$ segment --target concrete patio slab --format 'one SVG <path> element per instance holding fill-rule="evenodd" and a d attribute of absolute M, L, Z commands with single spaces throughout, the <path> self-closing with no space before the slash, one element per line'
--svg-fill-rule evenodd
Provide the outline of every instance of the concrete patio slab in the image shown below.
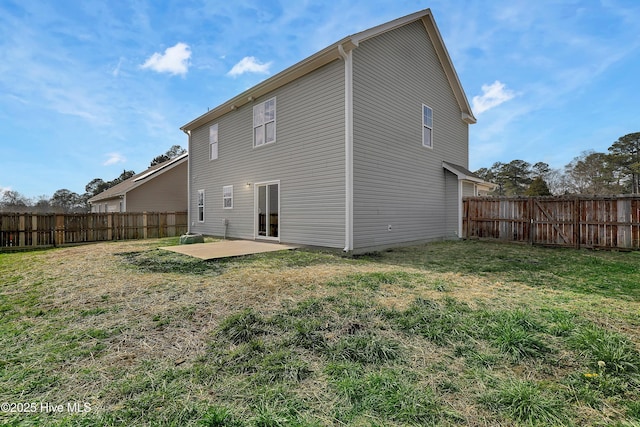
<path fill-rule="evenodd" d="M 171 251 L 198 258 L 204 260 L 223 258 L 261 253 L 296 249 L 301 246 L 258 241 L 242 240 L 225 240 L 214 242 L 162 247 L 160 249 Z"/>

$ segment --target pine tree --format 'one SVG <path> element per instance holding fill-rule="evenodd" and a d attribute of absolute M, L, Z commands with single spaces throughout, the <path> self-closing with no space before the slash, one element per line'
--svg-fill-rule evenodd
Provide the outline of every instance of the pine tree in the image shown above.
<path fill-rule="evenodd" d="M 552 195 L 546 182 L 541 176 L 537 176 L 539 177 L 534 178 L 527 190 L 526 189 L 525 195 L 530 196 L 550 196 Z"/>
<path fill-rule="evenodd" d="M 626 176 L 629 181 L 631 194 L 640 194 L 640 132 L 635 133 L 631 133 L 621 137 L 609 147 L 609 151 L 613 159 L 613 163 L 619 168 L 620 172 Z"/>

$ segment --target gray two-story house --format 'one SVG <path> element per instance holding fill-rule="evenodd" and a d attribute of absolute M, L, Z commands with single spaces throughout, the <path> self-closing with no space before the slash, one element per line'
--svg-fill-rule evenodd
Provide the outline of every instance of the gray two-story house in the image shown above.
<path fill-rule="evenodd" d="M 246 239 L 260 239 L 336 248 L 359 252 L 406 244 L 461 236 L 461 196 L 475 194 L 479 180 L 468 171 L 468 127 L 475 119 L 431 12 L 427 9 L 344 38 L 202 115 L 181 128 L 189 137 L 188 179 L 190 232 Z"/>

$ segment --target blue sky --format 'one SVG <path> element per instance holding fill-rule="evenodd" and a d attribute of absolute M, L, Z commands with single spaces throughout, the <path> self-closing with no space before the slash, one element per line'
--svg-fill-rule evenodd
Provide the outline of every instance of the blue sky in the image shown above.
<path fill-rule="evenodd" d="M 426 8 L 431 8 L 478 122 L 470 127 L 470 170 L 509 160 L 544 161 L 559 169 L 585 150 L 605 151 L 619 136 L 640 131 L 640 3 L 636 0 L 573 1 L 490 0 L 486 1 L 423 0 L 234 0 L 230 1 L 150 0 L 71 1 L 67 0 L 0 0 L 0 190 L 12 189 L 29 197 L 50 196 L 61 187 L 83 194 L 85 185 L 95 177 L 112 180 L 125 169 L 139 172 L 147 168 L 151 159 L 177 144 L 187 147 L 187 139 L 179 127 L 259 82 L 348 35 Z"/>

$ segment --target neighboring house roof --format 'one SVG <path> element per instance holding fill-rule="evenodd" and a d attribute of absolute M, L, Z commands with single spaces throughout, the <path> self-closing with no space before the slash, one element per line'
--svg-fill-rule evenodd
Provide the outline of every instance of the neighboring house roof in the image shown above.
<path fill-rule="evenodd" d="M 421 21 L 434 45 L 437 54 L 461 111 L 462 118 L 466 123 L 471 124 L 476 122 L 467 99 L 442 38 L 433 18 L 430 8 L 420 11 L 358 33 L 344 38 L 322 50 L 275 75 L 222 104 L 181 127 L 186 132 L 195 129 L 241 106 L 321 67 L 341 57 L 342 54 L 358 47 L 359 43 L 416 21 Z"/>
<path fill-rule="evenodd" d="M 146 170 L 108 189 L 89 199 L 88 202 L 92 203 L 123 196 L 128 192 L 134 189 L 169 170 L 187 161 L 188 153 L 185 153 L 175 158 L 153 166 Z"/>

